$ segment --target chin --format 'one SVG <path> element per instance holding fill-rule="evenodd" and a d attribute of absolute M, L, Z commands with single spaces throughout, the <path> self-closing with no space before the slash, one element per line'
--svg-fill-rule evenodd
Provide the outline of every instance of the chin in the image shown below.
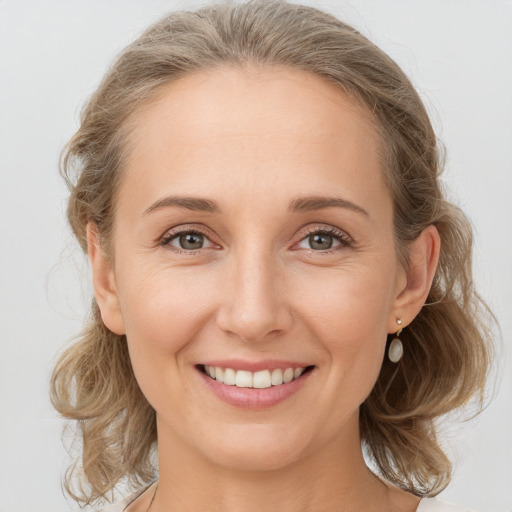
<path fill-rule="evenodd" d="M 253 448 L 245 446 L 242 450 L 223 450 L 220 452 L 216 452 L 210 457 L 210 461 L 221 467 L 237 471 L 262 472 L 277 471 L 291 465 L 297 461 L 298 457 L 296 450 L 286 450 L 272 451 L 272 449 L 264 450 L 255 446 Z"/>
<path fill-rule="evenodd" d="M 231 432 L 223 436 L 222 440 L 216 440 L 210 445 L 210 449 L 204 447 L 206 455 L 210 461 L 223 467 L 241 471 L 273 471 L 281 469 L 298 461 L 305 450 L 304 441 L 301 442 L 301 436 L 294 435 L 284 429 L 276 432 L 276 429 L 269 429 L 262 425 L 245 426 L 239 433 Z"/>

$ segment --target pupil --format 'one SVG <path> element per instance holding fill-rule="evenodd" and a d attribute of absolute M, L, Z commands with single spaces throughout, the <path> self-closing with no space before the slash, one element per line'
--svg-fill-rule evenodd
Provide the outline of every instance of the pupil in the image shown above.
<path fill-rule="evenodd" d="M 181 247 L 185 249 L 201 249 L 203 242 L 203 235 L 195 233 L 188 233 L 180 235 L 179 239 Z"/>
<path fill-rule="evenodd" d="M 333 243 L 333 237 L 329 235 L 321 234 L 316 234 L 314 235 L 310 235 L 309 240 L 311 248 L 321 250 L 325 250 L 331 248 Z"/>

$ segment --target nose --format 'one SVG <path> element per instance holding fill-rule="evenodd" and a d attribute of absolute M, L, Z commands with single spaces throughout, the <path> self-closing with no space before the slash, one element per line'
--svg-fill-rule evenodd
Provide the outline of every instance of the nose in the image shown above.
<path fill-rule="evenodd" d="M 253 252 L 234 259 L 223 280 L 223 300 L 217 316 L 217 323 L 220 329 L 231 335 L 235 335 L 247 342 L 255 342 L 268 341 L 274 335 L 285 332 L 290 329 L 292 321 L 292 315 L 287 303 L 282 274 L 277 263 L 268 255 L 263 255 Z"/>

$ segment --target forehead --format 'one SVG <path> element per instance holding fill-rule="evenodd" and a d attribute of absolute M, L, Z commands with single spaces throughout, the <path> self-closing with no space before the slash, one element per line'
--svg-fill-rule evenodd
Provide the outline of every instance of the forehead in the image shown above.
<path fill-rule="evenodd" d="M 233 186 L 263 193 L 280 182 L 285 187 L 308 188 L 307 193 L 324 193 L 329 184 L 335 187 L 338 177 L 343 178 L 343 188 L 354 186 L 359 182 L 382 184 L 383 180 L 377 128 L 370 112 L 341 90 L 339 86 L 309 72 L 290 68 L 224 68 L 204 71 L 184 77 L 161 88 L 157 98 L 133 116 L 128 141 L 128 156 L 122 188 L 131 186 L 157 196 L 162 187 L 177 190 L 184 186 L 186 192 L 208 195 L 215 191 L 215 184 L 219 184 L 219 192 Z"/>
<path fill-rule="evenodd" d="M 249 122 L 269 123 L 267 129 L 281 133 L 295 131 L 307 135 L 306 126 L 310 125 L 309 136 L 315 132 L 320 136 L 327 131 L 343 124 L 346 120 L 361 127 L 369 136 L 378 136 L 377 123 L 366 106 L 342 90 L 341 86 L 311 72 L 286 66 L 258 67 L 254 65 L 243 67 L 216 67 L 187 75 L 161 87 L 153 100 L 131 116 L 131 129 L 149 123 L 154 124 L 156 129 L 164 127 L 169 130 L 174 122 L 178 139 L 182 133 L 180 127 L 184 125 L 201 129 L 222 129 L 224 134 L 241 135 L 248 127 Z M 277 116 L 281 116 L 280 122 L 276 124 Z M 164 110 L 167 115 L 160 115 Z M 344 115 L 339 115 L 342 110 Z"/>

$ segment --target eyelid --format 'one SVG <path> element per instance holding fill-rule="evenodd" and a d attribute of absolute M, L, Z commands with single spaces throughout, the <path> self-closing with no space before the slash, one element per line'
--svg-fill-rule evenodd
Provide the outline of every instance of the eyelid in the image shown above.
<path fill-rule="evenodd" d="M 330 249 L 320 250 L 309 249 L 309 252 L 321 254 L 329 254 L 348 247 L 352 247 L 354 243 L 353 239 L 347 232 L 333 226 L 325 225 L 311 225 L 301 232 L 300 239 L 293 244 L 296 245 L 305 240 L 313 234 L 325 234 L 334 237 L 340 244 Z"/>
<path fill-rule="evenodd" d="M 310 252 L 324 254 L 332 253 L 344 248 L 353 246 L 354 242 L 352 238 L 347 232 L 333 226 L 320 224 L 318 225 L 309 225 L 301 230 L 300 238 L 292 245 L 294 246 L 303 241 L 313 234 L 325 234 L 333 237 L 340 243 L 333 248 L 322 250 L 309 249 Z M 175 252 L 191 254 L 196 254 L 203 250 L 212 247 L 205 247 L 195 250 L 186 250 L 171 246 L 169 242 L 178 236 L 183 233 L 198 233 L 204 236 L 209 242 L 213 246 L 220 248 L 218 244 L 212 240 L 212 236 L 209 229 L 205 226 L 200 224 L 187 224 L 185 225 L 179 225 L 169 229 L 158 239 L 158 245 L 170 248 Z"/>
<path fill-rule="evenodd" d="M 170 242 L 183 233 L 195 233 L 203 235 L 213 247 L 219 247 L 219 245 L 212 240 L 212 236 L 209 229 L 202 225 L 194 224 L 188 224 L 176 226 L 165 231 L 163 235 L 159 237 L 157 241 L 158 245 L 168 249 L 179 253 L 196 254 L 200 252 L 201 250 L 210 248 L 212 247 L 205 247 L 195 250 L 185 250 L 171 245 Z"/>

